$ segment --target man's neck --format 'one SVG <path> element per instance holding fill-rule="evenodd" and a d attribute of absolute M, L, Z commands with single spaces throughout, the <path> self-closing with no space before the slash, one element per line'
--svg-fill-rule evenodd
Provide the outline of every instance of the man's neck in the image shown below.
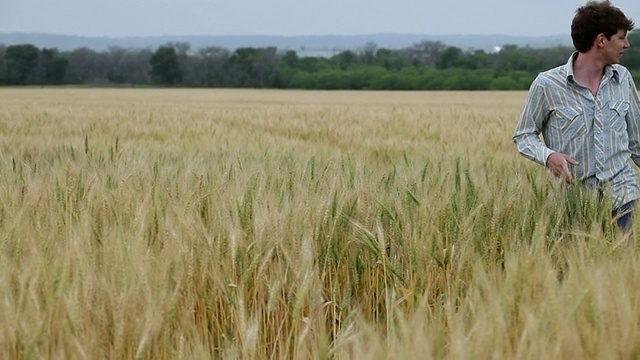
<path fill-rule="evenodd" d="M 606 66 L 605 62 L 603 61 L 592 52 L 588 52 L 586 53 L 578 53 L 574 61 L 573 65 L 574 79 L 580 84 L 590 89 L 593 94 L 596 95 L 604 74 L 604 70 Z"/>
<path fill-rule="evenodd" d="M 585 81 L 591 83 L 597 81 L 599 82 L 602 79 L 606 65 L 602 60 L 595 56 L 595 54 L 591 52 L 585 53 L 578 53 L 575 59 L 573 64 L 574 74 L 577 78 Z"/>

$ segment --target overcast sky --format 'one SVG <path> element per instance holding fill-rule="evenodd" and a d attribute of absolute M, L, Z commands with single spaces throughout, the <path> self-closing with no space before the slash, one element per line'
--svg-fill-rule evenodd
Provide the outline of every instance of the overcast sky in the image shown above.
<path fill-rule="evenodd" d="M 389 33 L 430 34 L 502 34 L 535 36 L 568 34 L 570 23 L 576 8 L 586 2 L 571 0 L 316 0 L 0 0 L 0 32 L 33 32 L 108 37 L 171 35 L 327 35 Z M 640 0 L 618 0 L 613 3 L 640 25 Z"/>

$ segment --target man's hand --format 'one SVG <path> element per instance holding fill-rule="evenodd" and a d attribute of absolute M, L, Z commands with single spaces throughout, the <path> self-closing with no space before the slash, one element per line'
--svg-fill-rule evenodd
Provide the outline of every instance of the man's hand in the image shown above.
<path fill-rule="evenodd" d="M 564 180 L 569 184 L 573 184 L 574 180 L 572 174 L 569 169 L 569 165 L 578 165 L 578 162 L 574 159 L 562 153 L 554 152 L 548 157 L 546 166 L 552 171 L 555 176 L 560 178 Z"/>

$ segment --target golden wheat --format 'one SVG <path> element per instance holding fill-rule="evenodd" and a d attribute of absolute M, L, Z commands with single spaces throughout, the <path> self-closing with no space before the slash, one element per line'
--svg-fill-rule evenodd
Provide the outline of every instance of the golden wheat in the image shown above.
<path fill-rule="evenodd" d="M 486 359 L 490 358 L 545 359 L 628 359 L 640 357 L 640 274 L 637 254 L 613 234 L 608 205 L 572 189 L 550 198 L 547 171 L 518 156 L 510 138 L 526 93 L 522 92 L 322 92 L 226 90 L 1 89 L 0 94 L 0 358 L 253 358 L 260 359 L 293 358 Z"/>

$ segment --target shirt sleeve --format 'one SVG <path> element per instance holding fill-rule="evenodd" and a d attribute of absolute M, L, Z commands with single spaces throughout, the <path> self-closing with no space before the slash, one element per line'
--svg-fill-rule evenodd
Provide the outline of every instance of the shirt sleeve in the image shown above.
<path fill-rule="evenodd" d="M 527 98 L 513 136 L 513 140 L 516 145 L 518 152 L 526 158 L 545 166 L 548 158 L 554 151 L 544 145 L 539 136 L 542 131 L 549 109 L 543 86 L 540 82 L 540 75 L 533 82 L 529 90 Z"/>
<path fill-rule="evenodd" d="M 640 166 L 640 100 L 636 86 L 631 75 L 628 76 L 630 89 L 630 106 L 626 116 L 627 127 L 629 138 L 629 150 L 630 150 L 632 159 L 637 166 Z"/>

